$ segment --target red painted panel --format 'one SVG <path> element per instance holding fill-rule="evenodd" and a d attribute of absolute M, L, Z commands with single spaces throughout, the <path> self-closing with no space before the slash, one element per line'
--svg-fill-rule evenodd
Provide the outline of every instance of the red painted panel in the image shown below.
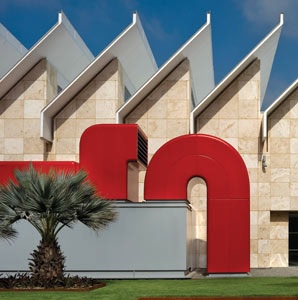
<path fill-rule="evenodd" d="M 230 145 L 221 139 L 212 136 L 199 134 L 181 136 L 170 141 L 161 147 L 154 155 L 148 167 L 145 179 L 145 200 L 187 200 L 187 184 L 192 177 L 202 177 L 207 185 L 207 258 L 207 272 L 212 273 L 237 273 L 248 272 L 250 268 L 250 240 L 249 229 L 250 225 L 249 210 L 249 179 L 246 167 L 239 153 Z"/>
<path fill-rule="evenodd" d="M 151 160 L 146 173 L 145 184 L 145 199 L 150 200 L 168 199 L 175 200 L 187 199 L 187 185 L 190 178 L 198 176 L 204 178 L 207 183 L 208 187 L 213 186 L 208 191 L 208 197 L 219 198 L 227 198 L 227 196 L 240 199 L 245 198 L 249 195 L 249 190 L 248 175 L 246 167 L 240 155 L 231 145 L 220 139 L 212 136 L 204 135 L 183 135 L 168 142 L 157 151 Z"/>
<path fill-rule="evenodd" d="M 250 268 L 250 242 L 249 201 L 243 201 L 243 199 L 208 199 L 207 222 L 207 271 L 210 273 L 240 273 L 249 272 Z"/>
<path fill-rule="evenodd" d="M 5 184 L 7 183 L 9 179 L 13 179 L 14 177 L 14 171 L 17 169 L 21 170 L 28 169 L 30 165 L 30 163 L 37 169 L 41 171 L 46 173 L 50 171 L 48 170 L 55 169 L 56 171 L 73 172 L 77 172 L 79 168 L 79 166 L 76 162 L 56 161 L 36 161 L 32 162 L 26 161 L 5 161 L 0 162 L 0 184 Z"/>
<path fill-rule="evenodd" d="M 116 124 L 112 125 L 108 124 L 97 124 L 86 129 L 81 138 L 80 145 L 80 166 L 88 172 L 89 178 L 97 188 L 98 192 L 103 196 L 109 199 L 127 200 L 128 196 L 127 185 L 127 166 L 128 162 L 138 160 L 138 124 L 130 124 L 120 125 Z"/>

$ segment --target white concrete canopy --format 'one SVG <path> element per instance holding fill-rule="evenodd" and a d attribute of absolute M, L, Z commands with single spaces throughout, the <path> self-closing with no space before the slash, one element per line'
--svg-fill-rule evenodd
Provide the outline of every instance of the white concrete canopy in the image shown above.
<path fill-rule="evenodd" d="M 54 67 L 58 72 L 58 83 L 61 88 L 64 88 L 86 65 L 92 61 L 94 57 L 64 14 L 61 11 L 58 16 L 58 22 L 16 63 L 0 80 L 0 98 L 4 96 L 36 63 L 45 57 Z"/>
<path fill-rule="evenodd" d="M 195 104 L 199 103 L 204 96 L 211 90 L 214 88 L 214 82 L 213 63 L 211 34 L 210 15 L 208 12 L 206 24 L 199 29 L 169 60 L 136 92 L 126 103 L 121 106 L 116 115 L 116 123 L 123 123 L 125 117 L 164 79 L 185 59 L 187 58 L 190 63 L 192 82 L 192 88 L 193 100 Z"/>
<path fill-rule="evenodd" d="M 244 69 L 256 59 L 260 59 L 260 79 L 261 83 L 260 90 L 260 102 L 262 103 L 265 95 L 267 86 L 269 79 L 270 74 L 281 31 L 283 24 L 283 14 L 281 14 L 279 24 L 257 45 L 236 67 L 209 93 L 195 108 L 190 115 L 190 132 L 195 134 L 195 120 L 198 115 L 221 93 Z"/>
<path fill-rule="evenodd" d="M 28 51 L 0 22 L 0 53 L 1 57 L 0 64 L 0 78 L 2 78 L 4 74 L 5 74 L 16 64 L 19 59 L 25 55 Z"/>
<path fill-rule="evenodd" d="M 52 125 L 54 116 L 83 88 L 88 84 L 90 80 L 100 72 L 109 62 L 115 58 L 119 60 L 123 68 L 124 84 L 128 91 L 132 94 L 157 70 L 157 66 L 143 29 L 142 25 L 136 13 L 134 13 L 132 24 L 129 26 L 82 71 L 66 88 L 41 111 L 41 138 L 47 141 L 51 142 L 53 138 L 53 127 Z"/>
<path fill-rule="evenodd" d="M 265 110 L 263 114 L 262 133 L 262 139 L 264 142 L 268 135 L 268 118 L 273 111 L 297 89 L 298 89 L 298 79 L 296 79 L 277 99 Z"/>

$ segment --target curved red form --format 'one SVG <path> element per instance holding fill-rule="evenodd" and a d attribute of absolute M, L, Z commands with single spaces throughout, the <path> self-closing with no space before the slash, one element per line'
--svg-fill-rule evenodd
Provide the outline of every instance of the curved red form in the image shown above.
<path fill-rule="evenodd" d="M 154 155 L 148 167 L 145 179 L 145 200 L 187 200 L 187 184 L 192 177 L 202 177 L 207 185 L 207 272 L 212 273 L 239 273 L 248 272 L 250 268 L 249 213 L 250 209 L 249 204 L 249 178 L 245 164 L 239 153 L 228 143 L 216 137 L 206 135 L 197 134 L 180 136 L 166 143 Z"/>
<path fill-rule="evenodd" d="M 127 124 L 123 125 L 115 124 L 96 124 L 86 129 L 81 136 L 80 145 L 80 167 L 84 169 L 88 172 L 88 178 L 96 187 L 99 193 L 107 199 L 128 200 L 128 172 L 128 162 L 134 162 L 139 163 L 140 153 L 139 145 L 140 139 L 140 135 L 144 135 L 140 130 L 137 124 Z M 147 158 L 147 148 L 144 154 Z"/>

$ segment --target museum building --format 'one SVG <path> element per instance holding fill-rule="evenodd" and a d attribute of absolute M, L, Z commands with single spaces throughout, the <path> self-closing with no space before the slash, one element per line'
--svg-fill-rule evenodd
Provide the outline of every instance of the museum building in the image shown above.
<path fill-rule="evenodd" d="M 34 164 L 42 169 L 51 167 L 74 170 L 85 169 L 100 194 L 114 202 L 119 212 L 118 220 L 97 236 L 79 224 L 75 229 L 62 232 L 59 240 L 66 257 L 66 272 L 106 278 L 183 278 L 193 270 L 205 270 L 209 273 L 249 273 L 251 268 L 289 267 L 298 264 L 298 111 L 298 79 L 263 111 L 261 109 L 283 23 L 283 14 L 275 28 L 216 85 L 214 79 L 211 32 L 211 16 L 207 14 L 206 23 L 158 69 L 138 15 L 133 13 L 132 23 L 95 58 L 64 14 L 59 12 L 57 23 L 28 51 L 4 26 L 0 25 L 0 113 L 0 182 L 5 183 L 13 174 L 14 169 Z M 17 225 L 20 235 L 14 242 L 0 241 L 0 273 L 28 270 L 27 258 L 38 242 L 38 235 L 21 222 Z"/>

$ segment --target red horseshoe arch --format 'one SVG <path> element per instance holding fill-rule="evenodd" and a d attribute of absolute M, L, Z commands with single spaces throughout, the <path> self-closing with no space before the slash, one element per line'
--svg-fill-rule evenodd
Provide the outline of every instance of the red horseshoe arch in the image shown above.
<path fill-rule="evenodd" d="M 249 178 L 245 164 L 239 153 L 228 143 L 216 137 L 198 134 L 181 136 L 169 141 L 156 152 L 149 164 L 145 179 L 145 200 L 187 200 L 187 184 L 192 177 L 202 177 L 207 185 L 207 273 L 237 273 L 250 272 L 250 233 Z"/>

